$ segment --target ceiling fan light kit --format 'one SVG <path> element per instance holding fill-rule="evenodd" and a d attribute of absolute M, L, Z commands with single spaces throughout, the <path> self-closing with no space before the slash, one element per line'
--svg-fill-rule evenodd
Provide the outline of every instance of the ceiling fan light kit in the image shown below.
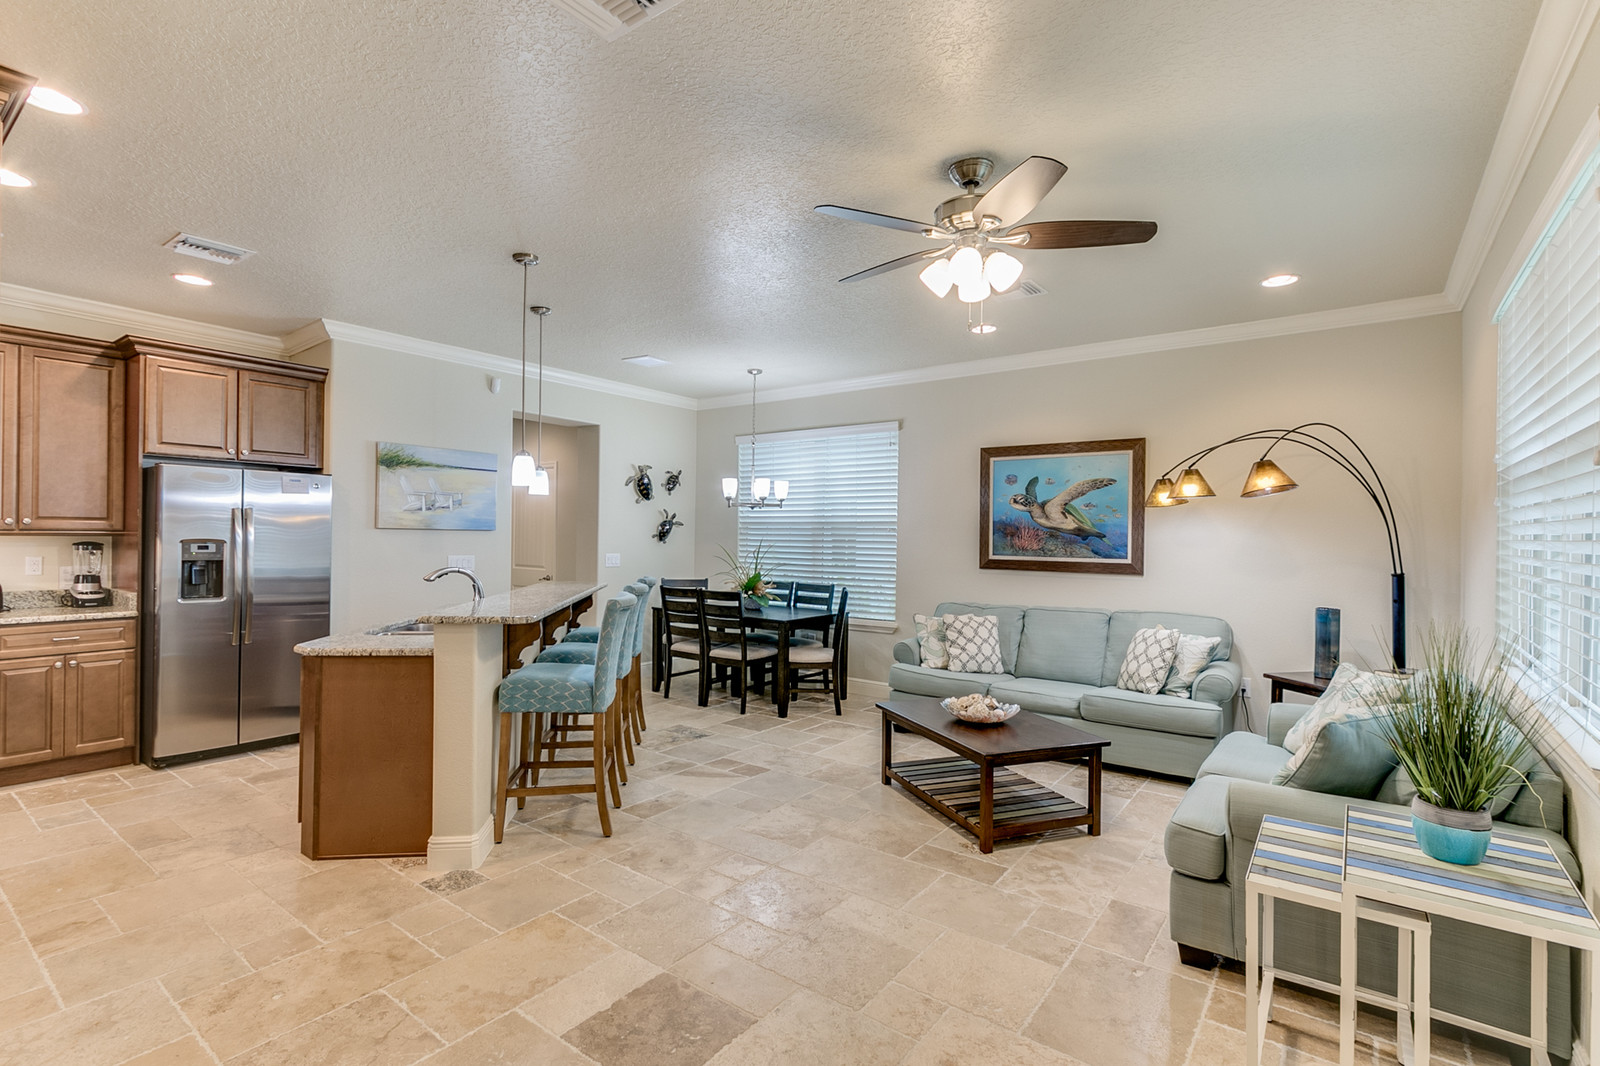
<path fill-rule="evenodd" d="M 963 192 L 937 206 L 932 227 L 903 218 L 829 204 L 816 206 L 817 213 L 919 234 L 924 237 L 948 242 L 943 248 L 909 254 L 842 278 L 846 282 L 862 280 L 904 266 L 923 264 L 918 277 L 934 296 L 942 298 L 955 288 L 959 300 L 969 305 L 969 329 L 976 334 L 995 331 L 992 323 L 970 321 L 970 306 L 1011 289 L 1021 279 L 1023 263 L 1002 248 L 1054 249 L 1134 244 L 1149 241 L 1158 229 L 1154 222 L 1086 220 L 1019 224 L 1058 183 L 1068 167 L 1046 156 L 1030 156 L 982 194 L 977 191 L 995 168 L 992 159 L 976 156 L 959 159 L 949 165 L 946 174 Z"/>

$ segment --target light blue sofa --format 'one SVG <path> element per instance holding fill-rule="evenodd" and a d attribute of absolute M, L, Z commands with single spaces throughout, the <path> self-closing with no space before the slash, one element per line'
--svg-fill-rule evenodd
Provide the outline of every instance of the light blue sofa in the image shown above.
<path fill-rule="evenodd" d="M 948 602 L 937 605 L 934 614 L 983 614 L 997 617 L 1005 674 L 973 674 L 923 667 L 916 638 L 897 643 L 888 679 L 893 699 L 916 695 L 940 698 L 981 692 L 1033 712 L 1071 720 L 1073 724 L 1112 743 L 1102 752 L 1105 763 L 1191 778 L 1217 743 L 1233 729 L 1234 702 L 1241 678 L 1240 666 L 1231 661 L 1232 631 L 1227 622 L 1215 617 L 1175 613 Z M 1128 646 L 1136 630 L 1159 625 L 1189 634 L 1220 638 L 1211 663 L 1198 674 L 1189 697 L 1131 692 L 1114 687 Z"/>

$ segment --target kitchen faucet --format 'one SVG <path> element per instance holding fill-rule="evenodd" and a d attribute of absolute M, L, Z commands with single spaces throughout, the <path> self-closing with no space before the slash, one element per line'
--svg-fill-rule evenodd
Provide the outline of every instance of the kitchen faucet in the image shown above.
<path fill-rule="evenodd" d="M 484 597 L 484 589 L 474 572 L 470 569 L 456 566 L 448 566 L 436 570 L 426 575 L 423 580 L 427 582 L 433 582 L 448 574 L 460 574 L 466 576 L 473 586 L 473 607 L 475 611 Z"/>

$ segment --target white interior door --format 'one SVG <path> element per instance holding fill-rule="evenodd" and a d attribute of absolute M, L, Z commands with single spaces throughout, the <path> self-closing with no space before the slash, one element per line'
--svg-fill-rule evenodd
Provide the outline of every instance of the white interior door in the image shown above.
<path fill-rule="evenodd" d="M 548 462 L 543 465 L 549 477 L 551 494 L 545 496 L 531 495 L 521 488 L 513 488 L 512 525 L 512 585 L 516 587 L 554 578 L 556 563 L 558 515 L 560 497 L 558 463 Z"/>

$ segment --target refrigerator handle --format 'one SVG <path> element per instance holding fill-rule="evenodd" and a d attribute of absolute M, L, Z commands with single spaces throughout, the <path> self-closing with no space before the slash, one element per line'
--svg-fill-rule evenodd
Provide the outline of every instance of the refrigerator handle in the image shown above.
<path fill-rule="evenodd" d="M 242 642 L 247 645 L 252 643 L 252 631 L 254 596 L 253 561 L 255 542 L 255 534 L 253 508 L 247 507 L 242 508 L 245 551 L 245 560 L 242 572 L 244 596 L 241 608 L 242 618 Z"/>
<path fill-rule="evenodd" d="M 241 626 L 243 595 L 243 581 L 242 576 L 244 563 L 242 519 L 241 508 L 231 508 L 230 525 L 231 568 L 233 601 L 231 613 L 232 630 L 231 635 L 231 646 L 239 646 L 241 639 Z"/>

